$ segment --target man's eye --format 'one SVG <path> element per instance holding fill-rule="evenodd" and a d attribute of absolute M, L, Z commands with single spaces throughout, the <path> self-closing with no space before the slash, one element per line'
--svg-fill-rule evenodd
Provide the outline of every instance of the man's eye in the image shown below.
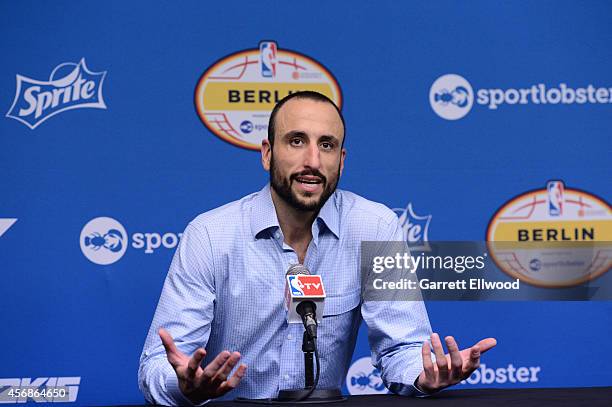
<path fill-rule="evenodd" d="M 298 146 L 303 144 L 303 140 L 299 138 L 293 138 L 290 143 L 295 146 Z"/>
<path fill-rule="evenodd" d="M 323 142 L 322 144 L 321 142 L 321 147 L 326 150 L 330 150 L 333 149 L 334 146 L 333 143 L 329 142 Z"/>

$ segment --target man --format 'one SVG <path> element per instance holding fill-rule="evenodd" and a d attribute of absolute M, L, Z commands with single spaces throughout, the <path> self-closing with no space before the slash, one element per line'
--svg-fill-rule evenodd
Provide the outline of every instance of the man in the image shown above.
<path fill-rule="evenodd" d="M 287 324 L 283 301 L 286 269 L 298 262 L 323 278 L 327 295 L 323 320 L 318 329 L 318 343 L 322 370 L 318 388 L 339 388 L 349 367 L 361 318 L 366 322 L 375 366 L 381 369 L 383 382 L 393 392 L 405 395 L 417 395 L 434 392 L 464 380 L 478 367 L 480 354 L 496 344 L 492 337 L 460 352 L 452 336 L 445 339 L 450 355 L 445 355 L 439 336 L 431 331 L 424 304 L 419 301 L 361 301 L 359 262 L 361 241 L 401 241 L 402 235 L 396 215 L 386 207 L 345 191 L 335 190 L 347 156 L 344 147 L 345 127 L 341 112 L 326 96 L 313 92 L 298 92 L 290 95 L 278 103 L 271 114 L 267 140 L 262 141 L 261 158 L 264 169 L 270 172 L 270 184 L 258 192 L 199 216 L 188 225 L 172 262 L 140 361 L 139 384 L 148 401 L 163 404 L 199 404 L 216 397 L 268 398 L 276 396 L 279 389 L 303 388 L 302 324 Z M 432 342 L 435 363 L 432 359 L 428 338 Z"/>

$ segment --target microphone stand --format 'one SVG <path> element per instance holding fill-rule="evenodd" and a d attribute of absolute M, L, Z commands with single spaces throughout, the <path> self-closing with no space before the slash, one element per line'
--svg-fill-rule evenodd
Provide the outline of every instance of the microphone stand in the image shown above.
<path fill-rule="evenodd" d="M 305 379 L 305 388 L 309 389 L 314 386 L 314 359 L 313 359 L 315 348 L 315 344 L 306 331 L 305 331 L 303 336 L 302 349 L 304 353 Z"/>
<path fill-rule="evenodd" d="M 346 401 L 348 397 L 343 396 L 339 389 L 317 389 L 320 372 L 320 364 L 318 352 L 316 345 L 316 337 L 313 337 L 305 331 L 303 336 L 302 351 L 304 352 L 305 374 L 305 389 L 290 389 L 280 390 L 277 398 L 273 399 L 249 399 L 240 397 L 235 399 L 236 402 L 243 403 L 274 405 L 316 404 L 325 403 L 333 403 Z M 315 379 L 313 368 L 313 352 L 316 359 L 317 373 Z"/>
<path fill-rule="evenodd" d="M 316 389 L 318 383 L 320 372 L 320 364 L 318 352 L 316 345 L 316 325 L 314 331 L 310 330 L 305 330 L 303 337 L 302 348 L 304 355 L 305 389 L 290 389 L 280 390 L 276 401 L 283 402 L 291 402 L 303 404 L 326 403 L 338 402 L 347 400 L 347 398 L 343 397 L 339 389 Z M 313 365 L 313 355 L 316 356 L 317 373 L 315 380 Z"/>
<path fill-rule="evenodd" d="M 259 399 L 250 399 L 239 397 L 235 399 L 236 402 L 271 405 L 272 404 L 285 404 L 289 405 L 300 404 L 308 404 L 331 403 L 344 401 L 348 398 L 343 396 L 339 388 L 325 389 L 318 389 L 317 386 L 319 381 L 321 368 L 319 353 L 317 347 L 317 331 L 316 306 L 310 299 L 299 303 L 296 308 L 297 313 L 302 317 L 302 321 L 305 329 L 303 336 L 302 349 L 304 356 L 305 388 L 301 389 L 284 389 L 279 391 L 277 398 Z M 310 274 L 304 266 L 300 265 L 293 265 L 286 275 L 306 274 Z M 316 361 L 316 377 L 314 373 L 313 360 L 313 354 Z M 297 272 L 293 269 L 301 267 L 306 272 Z"/>

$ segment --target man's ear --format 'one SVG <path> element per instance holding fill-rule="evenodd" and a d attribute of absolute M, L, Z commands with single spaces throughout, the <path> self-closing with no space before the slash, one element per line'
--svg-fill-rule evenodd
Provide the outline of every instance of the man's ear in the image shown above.
<path fill-rule="evenodd" d="M 342 148 L 341 153 L 340 170 L 340 174 L 339 174 L 341 177 L 344 167 L 344 163 L 346 155 L 346 149 L 344 148 Z"/>
<path fill-rule="evenodd" d="M 261 159 L 263 168 L 267 171 L 271 170 L 270 169 L 270 162 L 271 158 L 272 148 L 268 139 L 264 138 L 262 141 L 261 150 Z"/>

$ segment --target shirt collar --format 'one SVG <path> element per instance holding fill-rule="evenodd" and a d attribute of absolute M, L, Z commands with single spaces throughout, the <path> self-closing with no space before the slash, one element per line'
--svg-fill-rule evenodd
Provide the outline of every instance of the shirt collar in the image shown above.
<path fill-rule="evenodd" d="M 339 218 L 340 220 L 339 205 L 338 193 L 336 190 L 329 198 L 323 206 L 318 214 L 317 219 L 320 219 L 331 232 L 339 239 Z"/>
<path fill-rule="evenodd" d="M 273 202 L 271 196 L 270 187 L 269 182 L 257 193 L 253 203 L 253 209 L 251 215 L 251 228 L 253 236 L 257 238 L 258 234 L 265 230 L 272 228 L 280 228 Z"/>
<path fill-rule="evenodd" d="M 255 238 L 263 231 L 272 228 L 280 228 L 273 201 L 271 196 L 270 185 L 268 182 L 257 194 L 253 202 L 253 211 L 251 215 L 251 229 L 252 233 Z M 329 230 L 339 239 L 339 206 L 337 192 L 333 193 L 321 209 L 316 219 L 322 221 Z"/>

